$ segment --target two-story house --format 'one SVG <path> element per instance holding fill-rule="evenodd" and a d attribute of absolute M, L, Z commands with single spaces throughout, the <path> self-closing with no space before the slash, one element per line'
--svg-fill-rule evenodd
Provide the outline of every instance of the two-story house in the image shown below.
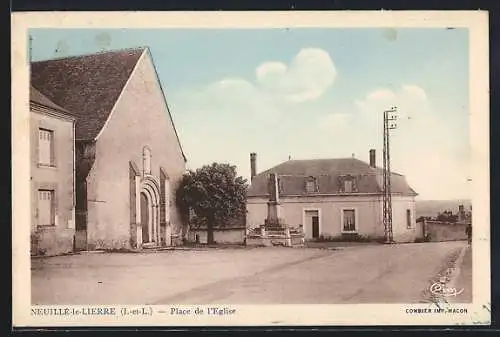
<path fill-rule="evenodd" d="M 251 185 L 247 194 L 247 226 L 251 229 L 262 225 L 267 215 L 267 203 L 269 199 L 268 178 L 270 173 L 277 173 L 283 221 L 288 225 L 302 228 L 306 239 L 351 237 L 355 235 L 376 239 L 383 239 L 385 235 L 383 219 L 383 169 L 376 166 L 375 149 L 369 152 L 369 163 L 353 158 L 314 159 L 308 160 L 290 160 L 257 174 L 256 169 L 256 153 L 251 153 Z M 417 227 L 415 219 L 415 198 L 417 194 L 408 184 L 403 175 L 391 172 L 393 222 L 392 229 L 394 242 L 412 242 L 422 233 Z"/>
<path fill-rule="evenodd" d="M 75 165 L 74 154 L 75 120 L 66 109 L 59 106 L 31 86 L 30 91 L 31 156 L 31 216 L 32 220 L 31 231 L 31 255 L 55 255 L 73 251 L 75 228 Z"/>

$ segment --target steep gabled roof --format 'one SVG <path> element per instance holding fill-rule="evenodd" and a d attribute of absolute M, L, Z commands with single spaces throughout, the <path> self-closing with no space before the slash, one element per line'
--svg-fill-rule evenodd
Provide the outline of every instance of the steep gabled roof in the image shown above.
<path fill-rule="evenodd" d="M 70 115 L 70 112 L 62 107 L 61 107 L 50 100 L 36 89 L 32 85 L 30 88 L 30 102 L 58 111 Z"/>
<path fill-rule="evenodd" d="M 137 48 L 86 55 L 69 57 L 31 63 L 31 84 L 50 100 L 70 111 L 77 118 L 76 139 L 93 141 L 103 127 L 130 76 L 145 48 Z"/>
<path fill-rule="evenodd" d="M 281 189 L 280 194 L 283 196 L 287 196 L 323 194 L 339 194 L 339 178 L 347 176 L 356 177 L 357 193 L 382 193 L 381 178 L 383 171 L 381 168 L 373 168 L 367 163 L 354 158 L 342 158 L 338 159 L 289 160 L 256 175 L 252 181 L 247 195 L 250 197 L 264 197 L 268 196 L 268 178 L 270 173 L 273 172 L 277 174 L 280 180 Z M 391 185 L 393 193 L 399 193 L 405 195 L 416 195 L 416 193 L 407 183 L 405 177 L 400 174 L 393 172 L 391 175 Z M 315 193 L 306 192 L 305 186 L 308 178 L 312 177 L 316 180 L 318 191 Z"/>

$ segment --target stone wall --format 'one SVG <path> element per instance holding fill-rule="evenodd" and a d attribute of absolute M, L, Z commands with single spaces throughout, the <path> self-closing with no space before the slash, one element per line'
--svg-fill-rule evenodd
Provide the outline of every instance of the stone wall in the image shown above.
<path fill-rule="evenodd" d="M 226 229 L 218 229 L 214 230 L 214 241 L 219 244 L 243 244 L 245 241 L 246 232 L 246 228 L 228 228 Z M 203 244 L 207 243 L 207 233 L 206 229 L 191 229 L 189 233 L 189 241 L 196 242 L 196 236 L 198 236 L 198 241 Z"/>
<path fill-rule="evenodd" d="M 43 256 L 52 256 L 69 253 L 73 252 L 75 229 L 58 229 L 55 227 L 41 227 L 36 233 L 32 234 L 32 255 Z"/>
<path fill-rule="evenodd" d="M 463 223 L 452 223 L 437 221 L 426 220 L 422 222 L 423 230 L 423 236 L 429 236 L 429 241 L 433 242 L 448 241 L 467 240 L 467 236 L 465 231 L 467 224 Z"/>

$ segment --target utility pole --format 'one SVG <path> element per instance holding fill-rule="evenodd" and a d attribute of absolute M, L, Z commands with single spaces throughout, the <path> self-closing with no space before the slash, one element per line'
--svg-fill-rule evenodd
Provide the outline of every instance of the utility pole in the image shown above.
<path fill-rule="evenodd" d="M 392 215 L 392 206 L 391 183 L 390 154 L 390 130 L 397 128 L 396 121 L 398 117 L 394 114 L 398 111 L 396 107 L 391 107 L 391 109 L 384 111 L 383 116 L 384 143 L 383 146 L 383 215 L 384 231 L 385 243 L 393 243 Z"/>

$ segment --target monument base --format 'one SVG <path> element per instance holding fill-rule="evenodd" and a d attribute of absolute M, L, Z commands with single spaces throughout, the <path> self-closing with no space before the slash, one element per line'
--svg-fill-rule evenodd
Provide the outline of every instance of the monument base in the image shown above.
<path fill-rule="evenodd" d="M 272 246 L 295 247 L 304 247 L 304 233 L 288 226 L 283 219 L 266 219 L 265 224 L 255 228 L 247 234 L 246 243 L 247 246 Z"/>
<path fill-rule="evenodd" d="M 278 228 L 283 229 L 287 226 L 284 219 L 280 218 L 276 219 L 269 219 L 269 218 L 265 220 L 264 225 L 267 229 L 272 228 Z"/>

